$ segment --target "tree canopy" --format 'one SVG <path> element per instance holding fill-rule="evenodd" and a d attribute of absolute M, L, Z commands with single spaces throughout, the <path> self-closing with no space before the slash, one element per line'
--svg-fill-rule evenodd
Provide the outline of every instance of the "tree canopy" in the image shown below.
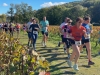
<path fill-rule="evenodd" d="M 43 18 L 43 16 L 46 16 L 47 18 L 47 20 L 49 20 L 50 25 L 58 25 L 62 23 L 60 22 L 63 22 L 65 17 L 68 17 L 72 19 L 73 20 L 73 24 L 75 23 L 75 19 L 78 17 L 83 17 L 87 15 L 89 15 L 90 16 L 92 20 L 91 19 L 92 24 L 93 22 L 100 23 L 100 13 L 99 15 L 100 11 L 100 0 L 79 0 L 81 1 L 76 1 L 68 3 L 61 5 L 49 7 L 43 8 L 36 10 L 34 10 L 30 5 L 29 7 L 27 3 L 15 4 L 11 4 L 11 5 L 7 13 L 8 14 L 10 15 L 7 17 L 11 17 L 9 19 L 14 22 L 24 23 L 28 22 L 31 17 L 36 17 L 40 22 Z"/>

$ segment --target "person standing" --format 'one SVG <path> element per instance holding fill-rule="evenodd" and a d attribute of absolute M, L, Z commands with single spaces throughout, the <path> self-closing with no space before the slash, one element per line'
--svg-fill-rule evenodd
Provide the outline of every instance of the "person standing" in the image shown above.
<path fill-rule="evenodd" d="M 28 44 L 26 45 L 31 46 L 32 46 L 32 40 L 31 33 L 31 29 L 29 29 L 31 24 L 32 24 L 32 20 L 35 18 L 31 18 L 30 20 L 26 25 L 26 30 L 28 34 Z"/>
<path fill-rule="evenodd" d="M 44 16 L 42 21 L 40 23 L 41 31 L 43 36 L 42 40 L 42 44 L 45 48 L 46 46 L 46 45 L 48 38 L 48 30 L 49 22 L 50 21 L 46 20 L 46 16 Z"/>
<path fill-rule="evenodd" d="M 35 19 L 33 19 L 32 22 L 32 24 L 31 24 L 29 29 L 32 29 L 31 33 L 33 44 L 33 48 L 36 52 L 36 41 L 38 37 L 38 35 L 39 25 L 37 24 Z"/>

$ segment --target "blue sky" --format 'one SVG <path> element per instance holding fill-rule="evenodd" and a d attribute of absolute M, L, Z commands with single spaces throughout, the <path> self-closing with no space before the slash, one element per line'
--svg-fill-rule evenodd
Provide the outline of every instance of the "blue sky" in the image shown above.
<path fill-rule="evenodd" d="M 11 3 L 16 4 L 20 4 L 22 2 L 26 3 L 31 6 L 32 6 L 33 10 L 37 10 L 44 7 L 49 7 L 50 6 L 57 5 L 70 2 L 77 1 L 75 0 L 0 0 L 0 14 L 3 14 L 4 12 L 4 14 L 9 10 L 10 6 Z"/>

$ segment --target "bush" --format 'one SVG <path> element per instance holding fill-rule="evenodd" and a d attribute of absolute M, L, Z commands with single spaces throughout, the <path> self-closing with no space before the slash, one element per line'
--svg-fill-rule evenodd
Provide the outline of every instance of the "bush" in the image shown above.
<path fill-rule="evenodd" d="M 2 70 L 5 74 L 3 75 L 17 75 L 15 74 L 20 75 L 27 75 L 25 74 L 32 75 L 38 75 L 39 73 L 40 72 L 45 71 L 45 72 L 49 71 L 49 64 L 47 60 L 44 59 L 46 58 L 39 56 L 39 55 L 38 53 L 30 49 L 29 49 L 25 46 L 21 44 L 20 45 L 19 39 L 10 37 L 4 32 L 1 32 L 0 35 L 1 35 L 0 38 L 0 60 L 1 58 L 0 63 L 0 69 L 2 69 Z"/>

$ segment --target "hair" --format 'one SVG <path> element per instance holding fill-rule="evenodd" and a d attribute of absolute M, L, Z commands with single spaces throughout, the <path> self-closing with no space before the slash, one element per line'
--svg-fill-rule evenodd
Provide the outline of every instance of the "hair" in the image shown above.
<path fill-rule="evenodd" d="M 76 19 L 76 23 L 77 22 L 81 20 L 83 20 L 83 18 L 79 17 Z"/>
<path fill-rule="evenodd" d="M 83 18 L 85 21 L 90 19 L 90 17 L 88 16 L 86 16 Z"/>
<path fill-rule="evenodd" d="M 32 23 L 34 20 L 36 19 L 32 19 Z"/>
<path fill-rule="evenodd" d="M 68 17 L 67 22 L 71 22 L 73 21 L 69 18 Z"/>

